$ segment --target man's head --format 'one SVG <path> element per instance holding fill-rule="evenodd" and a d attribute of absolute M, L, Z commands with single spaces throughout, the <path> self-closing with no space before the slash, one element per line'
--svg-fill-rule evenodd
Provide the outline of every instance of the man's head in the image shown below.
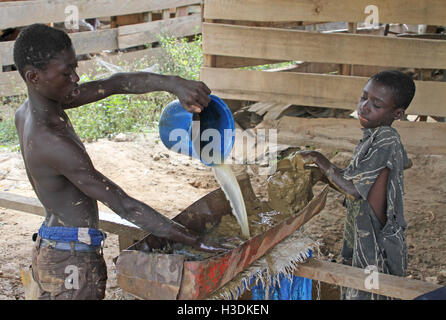
<path fill-rule="evenodd" d="M 390 126 L 394 120 L 400 119 L 404 115 L 405 111 L 410 104 L 415 94 L 415 85 L 413 80 L 407 75 L 402 72 L 395 70 L 387 70 L 376 74 L 370 78 L 363 90 L 358 106 L 358 114 L 361 125 L 365 128 L 373 128 L 381 126 Z"/>
<path fill-rule="evenodd" d="M 73 90 L 75 95 L 78 94 L 77 85 L 79 78 L 76 73 L 77 62 L 71 40 L 65 32 L 42 24 L 33 24 L 21 31 L 14 45 L 14 62 L 20 74 L 27 84 L 31 88 L 41 95 L 51 100 L 62 102 L 68 102 L 73 99 Z"/>

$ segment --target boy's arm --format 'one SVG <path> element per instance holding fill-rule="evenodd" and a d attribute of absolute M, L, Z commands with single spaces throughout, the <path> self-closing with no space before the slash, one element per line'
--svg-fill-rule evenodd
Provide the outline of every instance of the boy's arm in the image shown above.
<path fill-rule="evenodd" d="M 302 151 L 300 153 L 306 163 L 313 163 L 317 165 L 325 176 L 332 187 L 343 193 L 352 199 L 359 199 L 361 196 L 351 180 L 345 179 L 342 175 L 339 168 L 330 162 L 325 156 L 318 152 L 314 151 Z M 384 168 L 379 174 L 373 185 L 367 195 L 367 199 L 377 218 L 383 226 L 385 225 L 387 218 L 386 212 L 387 210 L 387 186 L 390 170 L 389 168 Z"/>
<path fill-rule="evenodd" d="M 196 235 L 190 232 L 182 225 L 171 220 L 144 203 L 129 196 L 117 185 L 110 180 L 95 169 L 90 159 L 83 149 L 76 145 L 63 139 L 67 139 L 63 137 L 54 143 L 58 146 L 59 152 L 53 154 L 47 158 L 48 163 L 86 195 L 92 199 L 102 202 L 123 218 L 142 228 L 142 229 L 155 235 L 161 237 L 181 243 L 192 246 L 196 249 L 211 252 L 219 252 L 225 250 L 205 243 Z"/>
<path fill-rule="evenodd" d="M 302 151 L 298 153 L 303 157 L 304 162 L 307 164 L 313 163 L 317 165 L 321 170 L 323 174 L 328 180 L 332 187 L 343 193 L 347 196 L 352 199 L 359 199 L 360 195 L 354 185 L 352 181 L 345 179 L 342 175 L 339 168 L 333 164 L 323 155 L 319 152 L 315 151 Z"/>
<path fill-rule="evenodd" d="M 157 91 L 166 91 L 176 95 L 185 109 L 191 112 L 200 112 L 211 101 L 208 95 L 212 92 L 202 81 L 187 80 L 177 76 L 172 76 L 162 75 L 146 72 L 129 72 L 127 73 L 117 73 L 105 79 L 92 81 L 84 83 L 79 86 L 80 93 L 76 99 L 68 105 L 64 105 L 64 109 L 74 108 L 83 105 L 100 100 L 114 94 L 142 94 Z"/>

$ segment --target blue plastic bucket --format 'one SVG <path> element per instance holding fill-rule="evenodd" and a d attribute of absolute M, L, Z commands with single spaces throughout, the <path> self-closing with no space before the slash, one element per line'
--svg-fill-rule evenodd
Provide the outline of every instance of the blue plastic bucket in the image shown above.
<path fill-rule="evenodd" d="M 210 166 L 221 163 L 228 157 L 232 150 L 235 138 L 235 123 L 231 111 L 224 101 L 214 95 L 210 95 L 211 101 L 205 109 L 199 114 L 194 114 L 189 112 L 184 109 L 178 100 L 172 101 L 166 106 L 162 112 L 159 123 L 159 129 L 160 139 L 167 148 L 173 151 L 196 158 L 206 165 Z"/>

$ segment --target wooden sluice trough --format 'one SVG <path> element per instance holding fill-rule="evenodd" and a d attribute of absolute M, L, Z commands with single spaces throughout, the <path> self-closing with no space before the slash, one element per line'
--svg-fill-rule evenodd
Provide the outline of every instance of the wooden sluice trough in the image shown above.
<path fill-rule="evenodd" d="M 166 246 L 168 240 L 149 235 L 120 253 L 116 259 L 117 279 L 118 284 L 124 291 L 142 299 L 177 299 L 181 300 L 204 299 L 216 290 L 222 287 L 240 273 L 317 214 L 324 208 L 328 191 L 328 185 L 308 203 L 303 209 L 261 233 L 247 240 L 241 245 L 229 251 L 198 261 L 188 261 L 182 254 L 172 254 L 156 253 L 162 248 Z M 172 219 L 199 233 L 219 223 L 223 215 L 232 214 L 230 205 L 221 189 L 217 189 L 198 200 Z M 239 181 L 246 204 L 250 201 L 260 203 L 253 193 L 249 178 Z"/>

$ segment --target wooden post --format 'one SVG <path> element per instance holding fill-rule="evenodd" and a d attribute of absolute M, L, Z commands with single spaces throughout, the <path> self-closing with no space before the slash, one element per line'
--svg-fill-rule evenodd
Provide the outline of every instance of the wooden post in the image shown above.
<path fill-rule="evenodd" d="M 203 54 L 203 66 L 206 67 L 216 67 L 216 57 L 215 55 L 211 55 Z M 204 19 L 204 2 L 200 3 L 201 9 L 202 22 L 211 23 L 215 21 L 212 19 Z M 204 38 L 203 36 L 203 40 L 204 42 Z"/>
<path fill-rule="evenodd" d="M 343 75 L 353 75 L 353 65 L 343 64 L 341 65 L 340 66 L 340 74 Z M 356 34 L 357 32 L 357 23 L 348 23 L 348 33 L 352 33 Z"/>
<path fill-rule="evenodd" d="M 176 8 L 176 10 L 175 17 L 179 17 L 186 16 L 189 14 L 189 7 L 180 7 Z"/>
<path fill-rule="evenodd" d="M 163 9 L 162 15 L 162 19 L 169 19 L 170 17 L 170 9 L 165 9 L 164 11 Z"/>

